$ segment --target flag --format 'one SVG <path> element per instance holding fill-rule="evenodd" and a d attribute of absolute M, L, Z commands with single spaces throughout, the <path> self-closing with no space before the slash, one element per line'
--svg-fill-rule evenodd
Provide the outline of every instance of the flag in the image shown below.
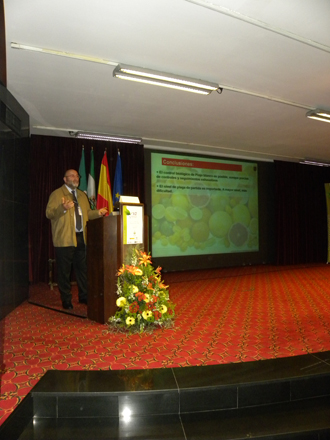
<path fill-rule="evenodd" d="M 84 147 L 82 147 L 82 152 L 80 164 L 79 169 L 80 180 L 79 187 L 80 190 L 85 192 L 86 194 L 87 192 L 87 186 L 86 175 L 85 160 Z"/>
<path fill-rule="evenodd" d="M 111 188 L 108 164 L 106 152 L 105 150 L 101 165 L 99 183 L 98 187 L 97 202 L 97 209 L 100 209 L 104 207 L 108 208 L 109 213 L 113 211 L 113 205 L 111 192 Z"/>
<path fill-rule="evenodd" d="M 117 161 L 116 165 L 114 181 L 113 192 L 113 203 L 119 202 L 119 199 L 122 194 L 123 196 L 123 187 L 122 172 L 121 161 L 120 152 L 118 149 Z"/>
<path fill-rule="evenodd" d="M 93 146 L 91 150 L 90 163 L 90 171 L 88 177 L 87 193 L 91 208 L 92 210 L 96 209 L 96 200 L 95 179 L 94 157 L 94 155 L 93 148 Z"/>

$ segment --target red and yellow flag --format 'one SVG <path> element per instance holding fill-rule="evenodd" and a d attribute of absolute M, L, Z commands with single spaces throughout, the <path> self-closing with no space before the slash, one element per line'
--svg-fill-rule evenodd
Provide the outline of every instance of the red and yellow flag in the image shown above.
<path fill-rule="evenodd" d="M 99 181 L 98 189 L 97 202 L 96 208 L 99 209 L 106 207 L 109 213 L 113 211 L 113 204 L 111 192 L 111 186 L 109 174 L 109 170 L 106 152 L 105 150 L 101 165 Z"/>

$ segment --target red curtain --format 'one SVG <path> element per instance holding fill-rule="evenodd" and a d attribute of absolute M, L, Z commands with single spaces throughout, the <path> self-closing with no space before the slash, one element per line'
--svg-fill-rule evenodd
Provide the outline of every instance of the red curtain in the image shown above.
<path fill-rule="evenodd" d="M 113 186 L 118 147 L 121 155 L 124 190 L 125 195 L 138 196 L 141 202 L 145 204 L 144 183 L 144 146 L 69 138 L 42 136 L 31 136 L 29 237 L 30 249 L 30 282 L 48 282 L 48 260 L 55 257 L 51 236 L 50 222 L 44 214 L 50 193 L 62 185 L 64 172 L 70 168 L 78 170 L 83 145 L 85 149 L 86 172 L 89 173 L 91 146 L 94 151 L 96 186 L 97 190 L 101 161 L 106 147 L 111 182 Z M 327 216 L 324 183 L 330 182 L 330 168 L 311 166 L 290 162 L 275 161 L 275 199 L 276 233 L 276 263 L 282 265 L 327 262 Z"/>
<path fill-rule="evenodd" d="M 275 161 L 275 175 L 276 187 L 275 191 L 276 201 L 275 211 L 276 215 L 276 244 L 277 264 L 283 264 L 327 263 L 327 220 L 326 201 L 324 183 L 330 182 L 330 167 L 324 167 L 305 165 L 297 163 Z"/>
<path fill-rule="evenodd" d="M 95 178 L 97 192 L 101 162 L 106 148 L 111 182 L 113 184 L 118 148 L 121 155 L 124 194 L 139 197 L 141 203 L 145 203 L 144 186 L 144 149 L 142 145 L 137 145 L 99 141 L 84 140 L 71 138 L 32 135 L 31 140 L 30 169 L 30 201 L 29 224 L 30 266 L 30 282 L 48 282 L 48 260 L 54 257 L 54 252 L 51 235 L 50 222 L 45 215 L 46 207 L 50 193 L 63 184 L 63 177 L 66 170 L 71 168 L 78 171 L 83 147 L 84 145 L 86 170 L 88 176 L 90 168 L 90 153 L 92 146 L 94 151 Z"/>

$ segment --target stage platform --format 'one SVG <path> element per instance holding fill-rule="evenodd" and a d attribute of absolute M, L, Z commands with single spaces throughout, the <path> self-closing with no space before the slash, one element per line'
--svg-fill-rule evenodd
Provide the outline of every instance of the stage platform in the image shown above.
<path fill-rule="evenodd" d="M 0 378 L 1 397 L 0 406 L 0 439 L 152 439 L 279 439 L 324 440 L 330 438 L 330 265 L 322 264 L 281 267 L 261 266 L 164 274 L 165 283 L 170 285 L 170 298 L 176 305 L 176 319 L 172 329 L 158 329 L 150 334 L 112 333 L 107 326 L 96 323 L 82 316 L 58 312 L 52 304 L 37 306 L 26 301 L 0 322 L 4 369 Z M 58 298 L 55 292 L 50 292 L 51 299 Z"/>
<path fill-rule="evenodd" d="M 0 438 L 8 440 L 47 439 L 75 440 L 108 439 L 169 439 L 173 440 L 222 439 L 278 439 L 323 440 L 330 438 L 330 351 L 286 358 L 232 364 L 160 369 L 103 371 L 48 371 L 13 412 L 0 428 Z"/>

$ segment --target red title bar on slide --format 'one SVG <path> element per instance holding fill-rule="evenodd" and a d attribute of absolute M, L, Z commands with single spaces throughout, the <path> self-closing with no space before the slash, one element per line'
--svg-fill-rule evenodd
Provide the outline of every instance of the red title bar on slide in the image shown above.
<path fill-rule="evenodd" d="M 167 166 L 171 166 L 191 168 L 211 169 L 220 170 L 235 171 L 242 172 L 242 165 L 236 164 L 223 163 L 209 162 L 188 160 L 182 159 L 162 158 L 162 165 Z"/>

